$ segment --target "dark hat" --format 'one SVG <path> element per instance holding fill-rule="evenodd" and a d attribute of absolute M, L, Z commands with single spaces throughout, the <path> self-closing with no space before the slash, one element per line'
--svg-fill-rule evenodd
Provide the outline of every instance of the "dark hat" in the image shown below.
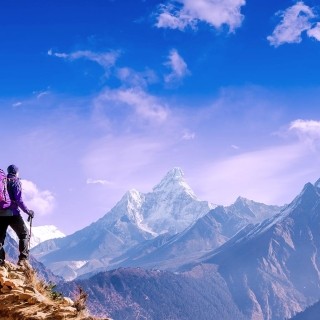
<path fill-rule="evenodd" d="M 10 165 L 7 169 L 8 174 L 14 174 L 14 175 L 18 173 L 19 170 L 18 167 L 12 164 L 13 165 Z"/>

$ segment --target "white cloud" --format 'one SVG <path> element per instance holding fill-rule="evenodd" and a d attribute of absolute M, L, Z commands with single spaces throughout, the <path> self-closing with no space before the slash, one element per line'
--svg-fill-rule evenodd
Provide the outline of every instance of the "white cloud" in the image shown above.
<path fill-rule="evenodd" d="M 165 5 L 160 5 L 156 25 L 159 28 L 167 28 L 183 30 L 188 27 L 194 28 L 200 22 L 204 22 L 215 28 L 220 28 L 224 25 L 228 26 L 229 29 L 232 33 L 236 28 L 240 26 L 244 17 L 241 13 L 241 7 L 245 5 L 246 1 L 244 0 L 196 0 L 198 1 L 190 0 L 179 0 L 175 1 L 170 1 Z"/>
<path fill-rule="evenodd" d="M 50 191 L 46 190 L 42 191 L 38 189 L 38 188 L 33 182 L 26 180 L 21 180 L 23 191 L 23 198 L 28 208 L 34 211 L 36 215 L 46 215 L 51 213 L 54 207 L 55 199 L 53 195 Z"/>
<path fill-rule="evenodd" d="M 172 70 L 171 73 L 165 76 L 165 82 L 168 83 L 176 82 L 182 79 L 187 75 L 190 73 L 188 69 L 187 65 L 183 58 L 179 55 L 178 51 L 174 49 L 172 49 L 169 54 L 168 59 L 168 61 L 164 64 Z"/>
<path fill-rule="evenodd" d="M 15 108 L 18 107 L 22 105 L 22 102 L 18 101 L 20 102 L 13 103 L 13 105 L 11 105 Z"/>
<path fill-rule="evenodd" d="M 194 132 L 186 131 L 183 133 L 182 139 L 185 140 L 194 140 L 196 136 L 196 134 Z"/>
<path fill-rule="evenodd" d="M 320 23 L 318 22 L 313 28 L 308 30 L 307 33 L 309 37 L 314 38 L 318 41 L 320 41 Z"/>
<path fill-rule="evenodd" d="M 231 148 L 235 150 L 239 150 L 241 148 L 239 146 L 235 145 L 231 145 Z"/>
<path fill-rule="evenodd" d="M 116 74 L 116 75 L 120 81 L 121 80 L 122 84 L 131 86 L 136 87 L 147 87 L 148 84 L 156 83 L 158 80 L 158 78 L 156 74 L 153 70 L 149 69 L 142 72 L 138 72 L 132 69 L 127 67 L 122 67 L 124 68 L 118 68 Z"/>
<path fill-rule="evenodd" d="M 167 5 L 161 5 L 159 8 L 159 14 L 157 18 L 158 19 L 156 25 L 159 28 L 180 29 L 179 30 L 183 31 L 185 28 L 190 27 L 193 29 L 196 27 L 197 22 L 198 21 L 188 14 L 187 14 L 182 10 L 177 10 L 173 4 L 169 4 Z"/>
<path fill-rule="evenodd" d="M 289 131 L 293 132 L 298 136 L 301 141 L 305 143 L 312 148 L 320 146 L 320 121 L 312 120 L 305 120 L 299 119 L 292 122 L 291 123 L 289 127 Z"/>
<path fill-rule="evenodd" d="M 46 91 L 39 92 L 35 92 L 33 93 L 37 94 L 37 99 L 39 99 L 45 96 L 50 94 L 50 91 L 46 90 Z"/>
<path fill-rule="evenodd" d="M 82 51 L 78 51 L 70 53 L 61 53 L 53 52 L 52 48 L 48 52 L 49 57 L 50 56 L 54 56 L 59 58 L 66 59 L 72 61 L 79 59 L 84 59 L 89 60 L 95 62 L 101 66 L 105 69 L 108 69 L 115 65 L 116 62 L 119 56 L 119 52 L 115 51 L 104 52 L 98 53 L 87 50 Z"/>
<path fill-rule="evenodd" d="M 306 5 L 301 1 L 283 11 L 279 12 L 278 15 L 282 17 L 281 21 L 276 27 L 271 35 L 267 37 L 271 45 L 277 47 L 285 43 L 300 43 L 302 40 L 302 33 L 306 32 L 309 37 L 313 37 L 319 40 L 320 38 L 319 26 L 313 22 L 313 19 L 316 18 L 313 8 Z"/>
<path fill-rule="evenodd" d="M 107 180 L 97 179 L 88 178 L 86 182 L 88 184 L 94 184 L 109 185 L 111 184 L 111 182 Z"/>
<path fill-rule="evenodd" d="M 157 98 L 147 93 L 139 88 L 132 88 L 128 89 L 124 89 L 106 90 L 95 100 L 96 110 L 101 117 L 101 111 L 104 112 L 112 107 L 115 114 L 123 112 L 120 106 L 129 106 L 133 110 L 135 115 L 140 119 L 146 120 L 159 123 L 163 122 L 168 118 L 169 114 L 169 110 L 166 105 Z M 110 117 L 112 116 L 110 112 Z"/>

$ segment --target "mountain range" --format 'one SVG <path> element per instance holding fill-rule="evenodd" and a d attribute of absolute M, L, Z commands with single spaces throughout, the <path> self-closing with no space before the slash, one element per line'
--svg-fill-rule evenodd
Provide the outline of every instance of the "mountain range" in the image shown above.
<path fill-rule="evenodd" d="M 174 235 L 182 231 L 203 216 L 216 206 L 206 201 L 200 201 L 186 183 L 182 169 L 175 168 L 166 174 L 159 184 L 154 187 L 152 192 L 145 194 L 133 189 L 127 192 L 111 211 L 100 219 L 89 226 L 64 238 L 45 241 L 32 250 L 33 255 L 58 274 L 69 280 L 74 278 L 80 274 L 86 273 L 101 268 L 109 268 L 113 265 L 112 260 L 122 255 L 129 249 L 146 241 L 159 237 Z"/>
<path fill-rule="evenodd" d="M 153 188 L 152 192 L 145 194 L 133 189 L 127 192 L 111 211 L 91 225 L 69 236 L 59 239 L 53 239 L 43 242 L 32 250 L 33 255 L 53 271 L 67 280 L 71 280 L 79 276 L 88 277 L 97 272 L 127 266 L 138 266 L 148 268 L 159 268 L 169 270 L 176 270 L 187 261 L 191 261 L 207 252 L 220 246 L 237 232 L 250 223 L 258 222 L 273 215 L 281 209 L 277 206 L 270 206 L 252 201 L 239 197 L 233 205 L 226 207 L 214 205 L 206 201 L 200 201 L 187 183 L 182 170 L 178 168 L 174 168 Z"/>
<path fill-rule="evenodd" d="M 320 246 L 320 196 L 319 181 L 315 185 L 307 183 L 300 194 L 278 214 L 238 234 L 230 241 L 213 252 L 201 257 L 201 263 L 212 263 L 219 266 L 218 271 L 226 281 L 236 302 L 242 305 L 243 311 L 251 318 L 283 319 L 288 318 L 294 313 L 302 310 L 307 306 L 319 300 L 320 294 L 320 257 L 318 253 Z"/>
<path fill-rule="evenodd" d="M 86 228 L 64 238 L 46 241 L 33 249 L 41 261 L 59 271 L 65 269 L 63 276 L 70 279 L 78 277 L 75 281 L 61 285 L 65 292 L 71 292 L 73 286 L 82 285 L 90 294 L 90 305 L 92 309 L 108 315 L 116 319 L 138 319 L 153 319 L 194 319 L 195 315 L 189 310 L 189 306 L 202 306 L 197 319 L 212 319 L 209 314 L 225 319 L 264 319 L 273 320 L 288 319 L 320 300 L 320 258 L 318 253 L 320 246 L 320 182 L 306 184 L 300 194 L 286 206 L 269 206 L 239 197 L 232 205 L 225 207 L 198 200 L 186 182 L 181 169 L 175 168 L 147 195 L 134 190 L 129 191 L 109 213 Z M 178 307 L 171 306 L 173 300 Z M 161 217 L 167 222 L 162 224 Z M 206 313 L 202 309 L 211 310 Z"/>
<path fill-rule="evenodd" d="M 253 222 L 260 221 L 267 217 L 271 216 L 281 209 L 277 206 L 269 206 L 239 197 L 233 205 L 226 207 L 218 206 L 199 219 L 183 231 L 172 236 L 163 235 L 151 240 L 142 243 L 132 248 L 116 259 L 113 259 L 114 267 L 133 266 L 148 268 L 158 268 L 168 270 L 176 271 L 185 264 L 191 262 L 214 249 L 219 247 L 244 227 Z"/>

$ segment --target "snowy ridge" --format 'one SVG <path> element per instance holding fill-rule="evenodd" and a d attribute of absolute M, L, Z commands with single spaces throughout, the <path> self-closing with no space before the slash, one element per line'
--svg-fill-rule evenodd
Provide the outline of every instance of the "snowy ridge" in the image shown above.
<path fill-rule="evenodd" d="M 273 217 L 266 220 L 260 223 L 253 231 L 248 234 L 248 239 L 253 237 L 266 231 L 276 224 L 280 223 L 284 220 L 290 215 L 294 215 L 291 213 L 299 206 L 305 204 L 302 202 L 312 202 L 315 194 L 319 194 L 317 191 L 317 185 L 312 185 L 311 183 L 307 183 L 301 192 L 288 206 L 284 207 L 282 211 L 278 214 Z M 299 216 L 295 218 L 300 218 Z"/>
<path fill-rule="evenodd" d="M 176 167 L 167 173 L 167 174 L 161 181 L 160 183 L 156 185 L 153 189 L 153 192 L 158 193 L 164 192 L 165 193 L 178 193 L 182 190 L 191 197 L 196 200 L 198 200 L 196 196 L 193 191 L 187 183 L 184 177 L 184 173 L 181 168 Z"/>
<path fill-rule="evenodd" d="M 143 215 L 145 223 L 153 232 L 159 235 L 166 233 L 175 234 L 184 230 L 192 224 L 198 219 L 217 206 L 205 201 L 200 201 L 185 180 L 183 171 L 179 168 L 176 167 L 167 173 L 167 174 L 161 182 L 153 188 L 153 192 L 146 195 L 146 201 L 143 210 Z"/>
<path fill-rule="evenodd" d="M 32 248 L 43 242 L 47 240 L 66 237 L 65 236 L 65 234 L 60 231 L 56 226 L 52 225 L 44 225 L 46 226 L 42 226 L 32 227 L 32 236 L 30 242 L 30 247 Z M 8 232 L 13 239 L 18 243 L 18 239 L 14 231 L 9 227 Z M 30 224 L 26 223 L 27 228 L 29 229 L 29 225 Z"/>
<path fill-rule="evenodd" d="M 152 231 L 148 226 L 144 224 L 144 219 L 141 210 L 145 200 L 145 196 L 141 193 L 135 189 L 130 189 L 126 194 L 126 198 L 124 201 L 126 202 L 128 215 L 129 220 L 136 224 L 140 229 L 155 236 L 158 235 Z"/>
<path fill-rule="evenodd" d="M 113 209 L 102 218 L 102 223 L 109 225 L 114 225 L 115 220 L 119 231 L 125 227 L 122 223 L 126 220 L 138 227 L 141 231 L 149 233 L 153 237 L 163 234 L 168 232 L 172 234 L 183 231 L 185 229 L 216 206 L 206 201 L 200 201 L 185 180 L 183 172 L 180 168 L 174 168 L 166 174 L 159 184 L 154 187 L 152 192 L 144 194 L 134 189 L 129 190 L 116 205 Z"/>

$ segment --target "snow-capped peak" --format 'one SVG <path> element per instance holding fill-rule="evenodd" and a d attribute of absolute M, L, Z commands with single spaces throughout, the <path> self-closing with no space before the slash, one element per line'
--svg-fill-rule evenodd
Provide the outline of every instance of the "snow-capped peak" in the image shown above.
<path fill-rule="evenodd" d="M 65 234 L 60 231 L 56 226 L 52 225 L 43 225 L 45 226 L 40 226 L 32 228 L 31 248 L 32 247 L 33 247 L 44 241 L 51 239 L 57 238 L 61 238 L 65 237 Z"/>
<path fill-rule="evenodd" d="M 134 189 L 129 189 L 131 190 L 127 191 L 124 198 L 125 198 L 125 201 L 128 201 L 129 203 L 133 203 L 131 202 L 138 204 L 138 205 L 141 204 L 142 200 L 142 195 L 138 190 Z"/>
<path fill-rule="evenodd" d="M 133 221 L 139 225 L 142 222 L 143 218 L 141 214 L 141 207 L 144 201 L 144 197 L 140 192 L 135 189 L 131 189 L 126 193 L 126 197 L 127 203 L 126 202 L 127 210 L 127 214 L 130 220 Z"/>
<path fill-rule="evenodd" d="M 52 225 L 46 225 L 42 226 L 32 227 L 32 234 L 30 242 L 31 249 L 32 248 L 44 241 L 57 238 L 61 238 L 65 237 L 65 234 L 60 231 L 56 226 Z M 14 231 L 10 228 L 8 228 L 8 232 L 12 238 L 18 241 L 18 239 Z M 29 223 L 25 225 L 29 228 Z"/>
<path fill-rule="evenodd" d="M 181 168 L 177 167 L 175 167 L 167 173 L 160 183 L 156 185 L 153 189 L 153 192 L 159 193 L 158 192 L 172 193 L 172 192 L 176 193 L 183 190 L 185 192 L 193 198 L 196 199 L 196 197 L 193 191 L 187 183 L 184 178 L 184 173 Z"/>

